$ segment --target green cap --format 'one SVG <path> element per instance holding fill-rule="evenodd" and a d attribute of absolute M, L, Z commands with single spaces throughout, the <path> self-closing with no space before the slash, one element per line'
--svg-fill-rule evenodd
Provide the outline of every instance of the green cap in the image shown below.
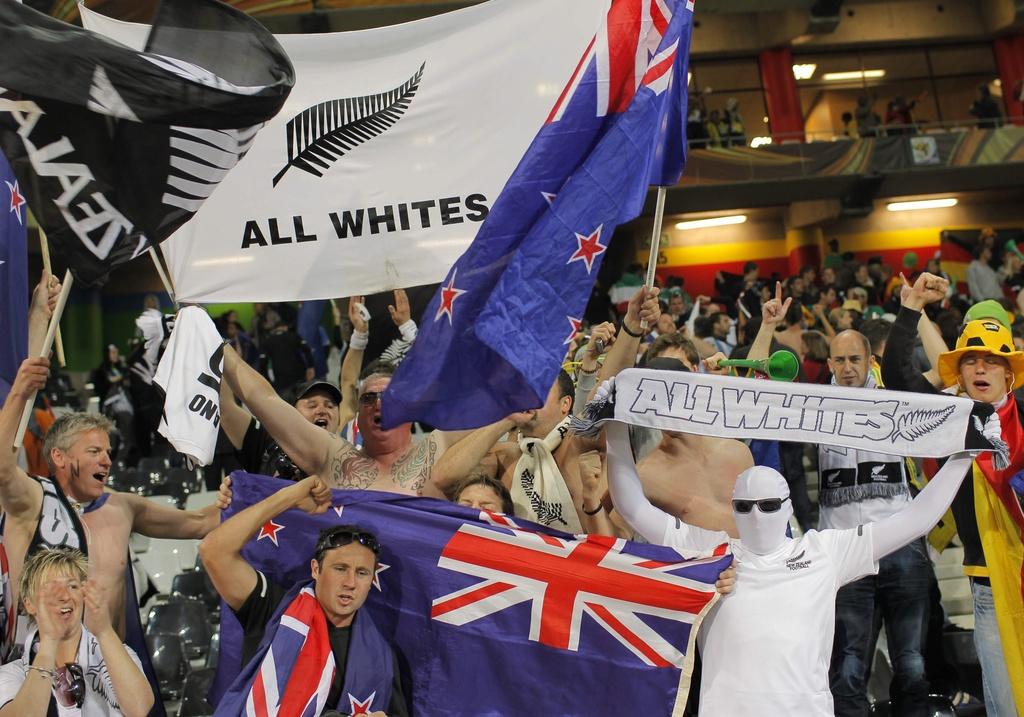
<path fill-rule="evenodd" d="M 1008 329 L 1012 328 L 1009 315 L 1005 309 L 996 300 L 984 300 L 970 307 L 966 313 L 964 319 L 965 324 L 969 322 L 984 319 L 988 319 L 996 321 Z"/>

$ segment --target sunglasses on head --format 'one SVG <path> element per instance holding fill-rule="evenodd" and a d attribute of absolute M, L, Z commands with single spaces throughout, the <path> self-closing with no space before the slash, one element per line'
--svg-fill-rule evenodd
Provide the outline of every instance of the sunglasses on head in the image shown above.
<path fill-rule="evenodd" d="M 733 500 L 732 503 L 734 509 L 737 513 L 744 514 L 750 513 L 755 505 L 763 513 L 773 513 L 780 510 L 783 502 L 789 500 L 788 496 L 784 498 L 772 498 L 757 500 Z"/>
<path fill-rule="evenodd" d="M 316 547 L 316 554 L 321 556 L 328 550 L 340 547 L 356 542 L 371 550 L 375 555 L 379 555 L 380 545 L 376 537 L 368 532 L 352 529 L 339 529 L 329 533 L 321 538 Z"/>
<path fill-rule="evenodd" d="M 363 406 L 373 406 L 381 399 L 383 392 L 368 391 L 363 393 L 359 397 L 359 403 Z"/>
<path fill-rule="evenodd" d="M 57 671 L 57 688 L 58 696 L 63 705 L 69 707 L 73 704 L 77 708 L 81 708 L 84 702 L 86 690 L 86 684 L 82 667 L 76 663 L 67 663 L 64 668 Z"/>

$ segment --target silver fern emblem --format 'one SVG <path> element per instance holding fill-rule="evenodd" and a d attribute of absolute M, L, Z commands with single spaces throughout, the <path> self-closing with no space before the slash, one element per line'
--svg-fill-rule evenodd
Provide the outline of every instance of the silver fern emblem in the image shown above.
<path fill-rule="evenodd" d="M 373 95 L 325 101 L 308 108 L 289 120 L 286 129 L 288 163 L 273 179 L 273 186 L 277 185 L 292 166 L 318 177 L 336 161 L 356 147 L 386 131 L 404 115 L 419 87 L 425 67 L 425 62 L 410 79 L 395 89 Z"/>
<path fill-rule="evenodd" d="M 954 407 L 950 406 L 941 409 L 929 410 L 921 409 L 910 411 L 900 416 L 896 429 L 890 438 L 893 443 L 898 439 L 912 441 L 931 432 L 940 426 L 954 411 Z"/>

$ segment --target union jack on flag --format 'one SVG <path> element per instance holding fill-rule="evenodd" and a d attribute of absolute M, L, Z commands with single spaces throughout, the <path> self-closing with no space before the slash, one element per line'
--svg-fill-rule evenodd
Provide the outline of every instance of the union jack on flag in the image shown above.
<path fill-rule="evenodd" d="M 380 559 L 391 567 L 378 575 L 380 589 L 370 589 L 365 609 L 396 651 L 412 713 L 432 716 L 637 714 L 666 717 L 686 701 L 693 645 L 702 620 L 716 600 L 714 584 L 732 556 L 686 559 L 670 548 L 599 537 L 578 538 L 507 516 L 477 511 L 443 501 L 368 491 L 334 491 L 334 504 L 345 508 L 341 517 L 334 511 L 312 516 L 292 509 L 274 519 L 283 526 L 277 547 L 268 540 L 251 541 L 244 551 L 245 559 L 279 585 L 308 578 L 309 563 L 320 529 L 344 522 L 375 532 L 381 544 Z M 230 610 L 223 610 L 217 686 L 229 682 L 237 670 L 242 633 Z M 279 490 L 283 480 L 235 473 L 230 515 Z"/>

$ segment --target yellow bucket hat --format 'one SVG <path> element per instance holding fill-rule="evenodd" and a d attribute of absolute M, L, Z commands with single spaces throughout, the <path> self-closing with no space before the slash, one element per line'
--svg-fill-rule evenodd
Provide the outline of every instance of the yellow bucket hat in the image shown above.
<path fill-rule="evenodd" d="M 958 382 L 960 361 L 963 355 L 969 352 L 978 352 L 989 353 L 1006 359 L 1014 376 L 1014 387 L 1020 388 L 1024 383 L 1024 352 L 1015 350 L 1012 335 L 1009 329 L 992 319 L 982 319 L 968 322 L 957 341 L 956 349 L 938 355 L 938 370 L 944 386 L 952 386 Z"/>

